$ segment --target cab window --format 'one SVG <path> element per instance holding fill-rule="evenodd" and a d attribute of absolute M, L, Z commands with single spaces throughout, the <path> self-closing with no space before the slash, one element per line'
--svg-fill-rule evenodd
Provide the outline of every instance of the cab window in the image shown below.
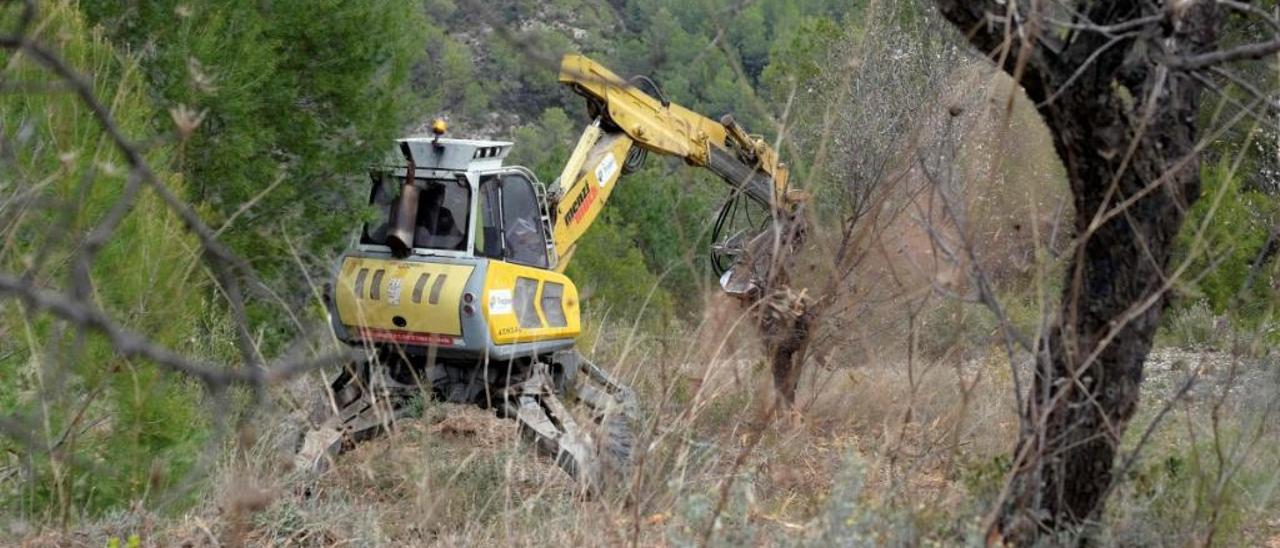
<path fill-rule="evenodd" d="M 513 262 L 544 268 L 548 267 L 546 243 L 541 227 L 541 206 L 536 197 L 531 181 L 520 174 L 502 175 L 501 186 L 503 221 L 503 238 L 506 244 L 505 258 Z"/>
<path fill-rule="evenodd" d="M 481 231 L 476 240 L 476 254 L 505 260 L 515 263 L 544 268 L 549 266 L 545 236 L 541 224 L 541 205 L 534 190 L 532 181 L 518 173 L 482 177 L 480 187 L 479 224 Z"/>
<path fill-rule="evenodd" d="M 475 254 L 479 256 L 503 259 L 503 246 L 500 222 L 501 214 L 499 192 L 499 185 L 495 177 L 490 176 L 482 179 L 479 188 L 479 201 L 477 211 L 477 222 L 478 232 L 475 241 Z"/>
<path fill-rule="evenodd" d="M 414 182 L 419 189 L 413 238 L 415 248 L 447 250 L 462 250 L 466 247 L 469 216 L 470 190 L 464 180 L 438 179 L 418 179 Z M 403 183 L 403 178 L 382 174 L 374 174 L 370 198 L 371 218 L 366 222 L 361 239 L 362 244 L 386 245 L 386 239 L 392 227 Z"/>
<path fill-rule="evenodd" d="M 470 190 L 464 182 L 456 180 L 428 181 L 420 194 L 415 224 L 414 247 L 421 248 L 447 250 L 465 250 Z"/>
<path fill-rule="evenodd" d="M 360 242 L 364 244 L 385 245 L 386 238 L 391 228 L 392 217 L 395 203 L 398 199 L 402 179 L 391 177 L 379 172 L 371 173 L 373 183 L 369 200 L 369 209 Z"/>

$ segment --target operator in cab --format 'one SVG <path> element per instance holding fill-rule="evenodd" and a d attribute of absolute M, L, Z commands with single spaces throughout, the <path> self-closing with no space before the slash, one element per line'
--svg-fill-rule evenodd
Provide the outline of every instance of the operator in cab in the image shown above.
<path fill-rule="evenodd" d="M 415 247 L 449 250 L 462 250 L 465 246 L 465 234 L 460 228 L 451 210 L 445 205 L 446 183 L 435 183 L 428 186 L 419 204 L 414 239 Z"/>

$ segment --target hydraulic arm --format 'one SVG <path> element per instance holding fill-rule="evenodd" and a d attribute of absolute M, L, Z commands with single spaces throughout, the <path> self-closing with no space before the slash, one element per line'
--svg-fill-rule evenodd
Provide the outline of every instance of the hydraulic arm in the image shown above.
<path fill-rule="evenodd" d="M 707 168 L 731 186 L 735 193 L 749 198 L 767 209 L 778 224 L 792 223 L 799 199 L 788 188 L 788 172 L 775 151 L 762 140 L 751 136 L 727 114 L 718 122 L 660 97 L 656 98 L 631 85 L 603 66 L 583 56 L 570 54 L 563 58 L 558 80 L 586 98 L 593 123 L 585 130 L 558 180 L 554 235 L 560 271 L 567 266 L 577 242 L 602 210 L 618 178 L 625 172 L 636 168 L 646 152 L 679 157 L 692 166 Z"/>

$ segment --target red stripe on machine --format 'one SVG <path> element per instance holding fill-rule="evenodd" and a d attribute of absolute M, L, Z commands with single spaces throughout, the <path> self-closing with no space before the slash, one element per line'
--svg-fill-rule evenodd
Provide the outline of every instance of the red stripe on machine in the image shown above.
<path fill-rule="evenodd" d="M 568 211 L 566 226 L 568 224 L 579 222 L 586 214 L 590 210 L 590 206 L 597 196 L 597 189 L 593 186 L 589 186 L 586 191 L 579 195 L 579 196 L 571 206 Z"/>
<path fill-rule="evenodd" d="M 361 338 L 368 340 L 391 342 L 406 344 L 441 346 L 453 346 L 456 342 L 454 337 L 439 334 L 410 332 L 372 328 L 358 328 Z"/>

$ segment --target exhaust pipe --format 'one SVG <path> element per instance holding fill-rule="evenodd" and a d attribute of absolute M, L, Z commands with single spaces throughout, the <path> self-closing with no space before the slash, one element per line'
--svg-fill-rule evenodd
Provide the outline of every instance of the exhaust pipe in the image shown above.
<path fill-rule="evenodd" d="M 392 229 L 385 240 L 396 258 L 403 258 L 409 255 L 413 245 L 419 198 L 419 188 L 414 184 L 415 178 L 415 163 L 407 143 L 401 142 L 400 147 L 407 163 L 404 182 L 392 221 Z"/>

